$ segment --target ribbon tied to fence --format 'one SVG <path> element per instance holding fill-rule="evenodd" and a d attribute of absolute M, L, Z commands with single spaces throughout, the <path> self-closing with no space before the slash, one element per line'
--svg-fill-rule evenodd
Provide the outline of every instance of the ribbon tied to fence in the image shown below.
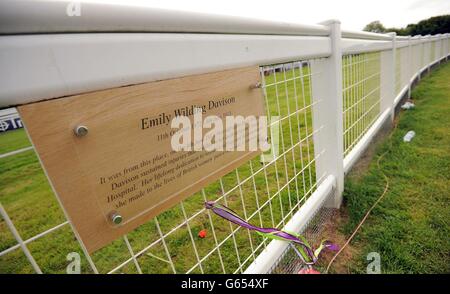
<path fill-rule="evenodd" d="M 205 204 L 205 208 L 211 210 L 219 216 L 239 226 L 256 232 L 261 235 L 270 239 L 292 242 L 299 245 L 299 252 L 305 263 L 310 266 L 316 263 L 321 252 L 325 249 L 336 251 L 339 249 L 338 246 L 327 240 L 323 240 L 315 251 L 303 235 L 292 232 L 288 232 L 273 228 L 264 228 L 252 225 L 237 215 L 234 211 L 229 208 L 214 201 L 207 201 Z"/>

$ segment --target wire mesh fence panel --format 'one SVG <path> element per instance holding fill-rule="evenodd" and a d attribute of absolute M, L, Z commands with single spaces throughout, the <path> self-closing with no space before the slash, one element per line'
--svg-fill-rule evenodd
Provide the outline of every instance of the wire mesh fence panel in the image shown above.
<path fill-rule="evenodd" d="M 310 220 L 299 232 L 305 237 L 313 248 L 317 248 L 321 241 L 325 240 L 330 237 L 330 233 L 334 230 L 333 225 L 333 218 L 337 212 L 336 208 L 327 207 L 325 203 L 331 199 L 331 193 L 328 197 L 324 197 L 321 203 L 318 207 L 317 211 L 314 212 Z M 273 266 L 269 269 L 268 273 L 279 274 L 298 274 L 300 270 L 307 266 L 294 244 L 292 244 L 287 247 L 278 259 L 274 262 Z M 320 267 L 320 264 L 316 265 Z"/>
<path fill-rule="evenodd" d="M 343 111 L 344 133 L 344 156 L 347 155 L 376 119 L 380 112 L 380 52 L 372 52 L 374 53 L 353 54 L 344 56 L 342 73 L 343 81 Z"/>
<path fill-rule="evenodd" d="M 80 255 L 81 273 L 242 273 L 266 246 L 269 241 L 259 235 L 237 226 L 204 209 L 204 202 L 208 200 L 218 201 L 235 211 L 247 221 L 257 226 L 282 228 L 314 191 L 318 184 L 315 174 L 315 161 L 319 155 L 315 155 L 313 137 L 321 128 L 312 125 L 312 107 L 311 72 L 309 60 L 260 67 L 260 71 L 267 114 L 269 118 L 269 141 L 274 142 L 272 129 L 279 128 L 278 143 L 279 151 L 250 160 L 230 173 L 202 189 L 177 205 L 107 246 L 91 254 L 87 254 L 77 237 L 54 195 L 33 149 L 0 159 L 0 202 L 3 206 L 0 224 L 0 273 L 30 273 L 34 272 L 53 273 L 67 272 L 71 252 Z M 29 146 L 25 132 L 21 130 L 0 135 L 0 144 L 11 146 L 10 140 L 20 148 Z M 199 231 L 207 231 L 205 238 L 199 236 Z M 10 219 L 15 228 L 9 226 L 5 219 Z M 14 151 L 5 146 L 5 152 Z"/>

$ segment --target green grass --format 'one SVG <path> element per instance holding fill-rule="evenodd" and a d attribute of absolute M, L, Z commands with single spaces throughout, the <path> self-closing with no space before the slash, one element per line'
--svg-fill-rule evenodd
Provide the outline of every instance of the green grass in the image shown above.
<path fill-rule="evenodd" d="M 369 252 L 378 252 L 381 256 L 381 269 L 383 273 L 450 273 L 450 205 L 450 64 L 446 64 L 420 82 L 413 92 L 412 97 L 416 104 L 416 109 L 400 113 L 398 126 L 392 135 L 376 149 L 376 153 L 366 174 L 362 177 L 350 176 L 346 181 L 344 194 L 350 222 L 343 227 L 343 231 L 348 235 L 362 218 L 365 213 L 383 191 L 385 182 L 382 173 L 386 174 L 390 182 L 390 189 L 363 226 L 352 244 L 357 253 L 347 265 L 350 272 L 365 273 L 367 265 L 366 257 Z M 404 143 L 402 139 L 408 130 L 413 130 L 417 133 L 411 143 Z M 377 157 L 388 151 L 380 163 L 381 169 L 376 166 Z"/>
<path fill-rule="evenodd" d="M 0 133 L 0 154 L 8 153 L 9 152 L 22 148 L 30 146 L 31 144 L 28 139 L 25 133 L 25 129 L 19 129 L 17 130 L 11 131 L 4 133 Z"/>

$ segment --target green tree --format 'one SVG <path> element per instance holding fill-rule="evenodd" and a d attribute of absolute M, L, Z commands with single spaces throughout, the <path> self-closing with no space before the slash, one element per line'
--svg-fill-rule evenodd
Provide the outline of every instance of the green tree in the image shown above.
<path fill-rule="evenodd" d="M 402 35 L 404 36 L 408 35 L 415 36 L 413 35 L 441 34 L 450 33 L 450 15 L 444 15 L 440 16 L 437 16 L 421 21 L 416 24 L 409 24 L 404 28 L 385 28 L 380 21 L 374 21 L 366 25 L 363 30 L 377 33 L 394 32 L 398 35 Z"/>
<path fill-rule="evenodd" d="M 439 16 L 428 18 L 430 19 L 423 20 L 416 24 L 411 24 L 407 26 L 410 35 L 416 35 L 439 34 L 450 33 L 450 15 L 443 15 Z"/>
<path fill-rule="evenodd" d="M 386 32 L 386 28 L 383 26 L 381 22 L 377 20 L 378 21 L 373 21 L 365 26 L 363 30 L 365 31 L 377 33 L 382 33 Z"/>

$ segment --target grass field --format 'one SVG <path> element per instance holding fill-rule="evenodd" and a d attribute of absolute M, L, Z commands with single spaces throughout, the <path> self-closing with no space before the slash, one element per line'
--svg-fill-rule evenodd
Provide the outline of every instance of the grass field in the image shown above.
<path fill-rule="evenodd" d="M 420 82 L 411 94 L 417 109 L 402 112 L 398 118 L 398 125 L 391 137 L 389 137 L 376 148 L 375 155 L 366 172 L 359 171 L 352 174 L 346 179 L 344 196 L 346 203 L 344 212 L 347 220 L 342 223 L 341 231 L 347 237 L 362 218 L 364 214 L 382 192 L 385 184 L 382 172 L 386 174 L 390 182 L 390 189 L 381 202 L 374 210 L 349 248 L 352 256 L 346 255 L 345 260 L 337 261 L 340 265 L 338 272 L 365 273 L 368 262 L 365 258 L 369 252 L 378 252 L 381 257 L 381 272 L 386 273 L 450 273 L 450 135 L 450 64 L 447 63 Z M 403 137 L 411 129 L 417 133 L 411 143 L 403 143 Z M 377 157 L 388 151 L 380 163 L 381 171 L 376 164 Z"/>
<path fill-rule="evenodd" d="M 17 129 L 19 130 L 11 131 L 9 132 L 4 134 L 0 134 L 0 154 L 3 154 L 16 150 L 26 147 L 30 146 L 30 143 L 25 133 L 25 129 Z"/>

